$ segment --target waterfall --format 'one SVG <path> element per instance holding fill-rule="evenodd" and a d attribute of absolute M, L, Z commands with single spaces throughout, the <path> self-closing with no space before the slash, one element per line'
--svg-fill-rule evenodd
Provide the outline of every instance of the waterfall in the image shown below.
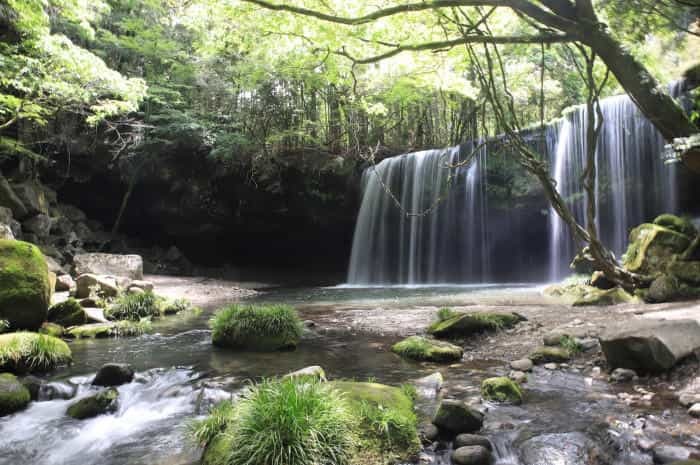
<path fill-rule="evenodd" d="M 487 208 L 485 177 L 482 172 L 486 151 L 470 144 L 439 150 L 430 150 L 389 158 L 366 170 L 363 176 L 363 196 L 355 231 L 348 280 L 350 284 L 367 285 L 477 282 L 489 279 L 488 225 L 484 218 Z M 477 149 L 476 160 L 467 167 L 454 168 L 461 159 L 461 154 L 470 153 Z M 397 200 L 402 208 L 396 205 Z"/>
<path fill-rule="evenodd" d="M 486 173 L 495 154 L 502 156 L 509 150 L 500 143 L 501 138 L 495 138 L 482 145 L 477 140 L 451 148 L 410 153 L 386 159 L 364 171 L 362 182 L 362 199 L 355 230 L 347 283 L 354 285 L 382 285 L 461 284 L 511 280 L 537 282 L 559 279 L 569 273 L 568 265 L 577 249 L 566 226 L 548 205 L 522 212 L 516 204 L 496 209 L 491 201 L 490 184 Z M 676 212 L 678 208 L 675 187 L 676 168 L 663 163 L 664 139 L 627 96 L 623 95 L 601 99 L 603 123 L 596 153 L 595 201 L 600 238 L 619 256 L 625 251 L 629 229 L 663 212 Z M 578 106 L 567 112 L 562 119 L 547 126 L 544 133 L 531 129 L 526 136 L 528 143 L 547 156 L 557 188 L 580 223 L 585 219 L 586 203 L 581 177 L 586 161 L 586 106 Z M 473 163 L 457 168 L 453 166 L 476 149 L 477 153 Z M 680 96 L 684 85 L 676 83 L 669 89 L 675 97 Z"/>
<path fill-rule="evenodd" d="M 596 152 L 596 179 L 594 200 L 597 212 L 596 222 L 601 239 L 619 258 L 626 249 L 630 229 L 665 212 L 677 213 L 678 203 L 675 186 L 677 173 L 676 166 L 664 164 L 662 155 L 666 142 L 650 121 L 644 117 L 630 98 L 624 95 L 602 99 L 600 103 L 603 121 Z M 563 122 L 558 123 L 557 143 L 552 162 L 553 174 L 558 190 L 580 223 L 585 223 L 586 202 L 581 178 L 586 162 L 587 106 L 579 106 L 564 115 Z M 577 249 L 567 226 L 550 207 L 550 231 L 549 280 L 558 280 L 569 273 L 568 265 Z M 674 97 L 680 96 L 683 88 L 681 81 L 670 86 L 669 90 Z"/>

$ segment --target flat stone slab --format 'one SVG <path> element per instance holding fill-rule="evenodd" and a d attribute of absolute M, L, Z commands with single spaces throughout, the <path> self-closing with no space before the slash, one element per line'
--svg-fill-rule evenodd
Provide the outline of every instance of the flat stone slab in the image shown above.
<path fill-rule="evenodd" d="M 657 373 L 667 371 L 684 358 L 690 355 L 700 348 L 700 324 L 695 320 L 686 319 L 668 320 L 645 318 L 640 318 L 633 320 L 629 320 L 609 328 L 600 338 L 601 347 L 610 368 L 626 368 L 634 370 L 640 373 Z"/>
<path fill-rule="evenodd" d="M 109 275 L 123 277 L 127 277 L 133 280 L 143 280 L 143 261 L 141 256 L 137 255 L 126 255 L 99 253 L 77 254 L 73 259 L 75 275 L 80 275 L 84 274 Z"/>
<path fill-rule="evenodd" d="M 104 310 L 101 308 L 96 308 L 88 307 L 83 309 L 86 313 L 88 322 L 93 323 L 109 323 L 109 320 L 106 319 L 104 315 Z"/>

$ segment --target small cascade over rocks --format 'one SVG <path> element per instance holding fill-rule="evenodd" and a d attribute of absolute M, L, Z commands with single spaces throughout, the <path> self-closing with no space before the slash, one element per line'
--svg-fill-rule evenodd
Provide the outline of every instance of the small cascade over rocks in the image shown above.
<path fill-rule="evenodd" d="M 519 211 L 520 198 L 514 197 L 510 205 L 494 208 L 493 193 L 503 189 L 494 175 L 504 173 L 495 160 L 515 157 L 498 137 L 487 141 L 471 141 L 460 146 L 405 154 L 387 159 L 366 169 L 362 183 L 363 196 L 356 225 L 347 283 L 360 286 L 462 284 L 516 281 L 540 282 L 559 279 L 570 273 L 568 265 L 577 251 L 566 225 L 546 203 L 541 192 L 542 208 Z M 664 139 L 651 123 L 642 115 L 629 97 L 622 95 L 602 99 L 603 124 L 596 154 L 597 167 L 595 191 L 598 224 L 601 238 L 618 256 L 624 252 L 630 228 L 665 212 L 676 213 L 679 209 L 676 188 L 677 166 L 664 165 Z M 548 159 L 558 189 L 579 221 L 584 222 L 586 205 L 581 177 L 586 163 L 586 106 L 577 106 L 546 127 L 543 134 L 536 130 L 527 131 L 526 140 Z M 684 87 L 680 81 L 669 88 L 674 97 L 683 97 Z M 475 155 L 470 164 L 463 163 L 471 155 Z M 533 225 L 549 225 L 540 231 Z"/>

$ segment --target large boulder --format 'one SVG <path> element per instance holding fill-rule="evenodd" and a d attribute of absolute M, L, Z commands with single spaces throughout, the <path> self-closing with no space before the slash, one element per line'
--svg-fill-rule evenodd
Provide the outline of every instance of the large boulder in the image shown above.
<path fill-rule="evenodd" d="M 446 319 L 433 324 L 427 329 L 428 333 L 440 338 L 447 337 L 465 337 L 488 330 L 496 330 L 513 327 L 524 318 L 514 313 L 484 312 L 476 312 L 474 313 L 457 313 Z"/>
<path fill-rule="evenodd" d="M 37 330 L 46 319 L 52 290 L 50 284 L 47 265 L 41 252 L 36 246 L 22 241 L 0 240 L 0 319 L 9 321 L 11 329 L 26 329 Z"/>
<path fill-rule="evenodd" d="M 143 280 L 143 261 L 140 255 L 124 255 L 100 253 L 77 254 L 73 260 L 75 273 L 78 275 L 89 273 L 99 275 L 108 275 L 126 277 L 135 280 Z"/>
<path fill-rule="evenodd" d="M 602 465 L 597 456 L 596 447 L 588 437 L 581 433 L 575 432 L 571 433 L 547 434 L 532 438 L 522 443 L 520 447 L 521 460 L 524 465 Z"/>
<path fill-rule="evenodd" d="M 634 370 L 639 373 L 655 373 L 667 371 L 684 358 L 692 354 L 700 348 L 700 324 L 694 320 L 670 320 L 638 319 L 624 322 L 609 328 L 600 338 L 600 343 L 610 369 L 619 368 L 626 368 Z"/>
<path fill-rule="evenodd" d="M 482 413 L 461 401 L 455 400 L 443 400 L 440 404 L 432 422 L 436 426 L 441 430 L 439 431 L 457 435 L 463 433 L 472 433 L 480 430 L 483 424 L 484 416 Z"/>
<path fill-rule="evenodd" d="M 690 244 L 691 238 L 686 235 L 656 224 L 645 223 L 633 229 L 630 234 L 629 246 L 623 258 L 623 265 L 627 270 L 637 273 L 654 275 L 664 272 L 676 254 L 683 253 Z"/>
<path fill-rule="evenodd" d="M 0 417 L 14 413 L 25 408 L 29 403 L 31 399 L 31 395 L 28 389 L 13 375 L 9 373 L 0 373 Z"/>
<path fill-rule="evenodd" d="M 96 291 L 99 296 L 106 297 L 113 297 L 117 296 L 119 292 L 119 288 L 115 279 L 110 277 L 91 274 L 82 274 L 76 278 L 76 297 L 80 299 L 90 297 L 92 290 Z"/>
<path fill-rule="evenodd" d="M 67 414 L 71 417 L 80 420 L 94 417 L 99 415 L 116 412 L 118 405 L 119 392 L 114 388 L 108 388 L 94 395 L 82 399 L 70 405 L 67 410 Z"/>

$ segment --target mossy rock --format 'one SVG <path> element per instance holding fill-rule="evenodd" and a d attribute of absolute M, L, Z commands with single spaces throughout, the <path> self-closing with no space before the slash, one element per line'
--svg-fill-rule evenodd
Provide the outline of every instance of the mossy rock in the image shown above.
<path fill-rule="evenodd" d="M 46 319 L 51 295 L 47 264 L 40 250 L 35 246 L 27 242 L 12 240 L 0 240 L 0 320 L 7 320 L 13 330 L 24 329 L 37 330 Z"/>
<path fill-rule="evenodd" d="M 49 308 L 48 315 L 48 320 L 51 322 L 56 323 L 62 326 L 67 327 L 82 325 L 87 324 L 87 316 L 84 310 L 78 301 L 72 297 L 62 302 L 56 304 Z"/>
<path fill-rule="evenodd" d="M 63 336 L 65 329 L 64 327 L 58 324 L 49 322 L 44 322 L 39 330 L 39 333 L 59 338 Z"/>
<path fill-rule="evenodd" d="M 212 322 L 212 342 L 215 346 L 240 350 L 263 351 L 271 351 L 295 349 L 298 344 L 303 333 L 303 325 L 296 311 L 291 307 L 283 305 L 233 305 L 218 312 Z"/>
<path fill-rule="evenodd" d="M 678 216 L 670 214 L 661 214 L 654 219 L 653 223 L 657 225 L 662 226 L 692 238 L 697 235 L 697 231 L 691 220 L 688 218 Z"/>
<path fill-rule="evenodd" d="M 68 329 L 64 335 L 67 338 L 84 339 L 107 338 L 112 336 L 116 328 L 116 323 L 110 323 L 98 323 L 76 326 Z"/>
<path fill-rule="evenodd" d="M 569 361 L 573 355 L 566 348 L 562 347 L 543 346 L 532 352 L 528 357 L 533 363 L 538 365 L 548 363 L 563 363 Z"/>
<path fill-rule="evenodd" d="M 7 373 L 0 373 L 0 416 L 8 415 L 24 409 L 31 402 L 31 396 L 29 391 L 13 374 Z"/>
<path fill-rule="evenodd" d="M 483 424 L 484 416 L 482 413 L 461 401 L 448 399 L 441 402 L 432 421 L 433 424 L 438 427 L 441 432 L 456 435 L 464 433 L 473 433 L 480 430 Z"/>
<path fill-rule="evenodd" d="M 355 465 L 373 464 L 380 465 L 391 463 L 401 463 L 411 459 L 417 455 L 420 450 L 420 442 L 418 434 L 418 423 L 414 410 L 414 400 L 403 390 L 396 387 L 370 382 L 334 381 L 332 385 L 344 394 L 349 401 L 353 411 L 357 412 L 359 417 L 360 437 L 361 442 L 356 456 L 352 462 Z M 389 427 L 388 431 L 379 432 L 377 422 L 381 419 L 387 420 Z"/>
<path fill-rule="evenodd" d="M 691 238 L 686 235 L 656 224 L 645 223 L 633 229 L 630 234 L 630 243 L 623 259 L 623 264 L 626 269 L 632 272 L 650 275 L 657 275 L 664 272 L 677 254 L 684 252 L 690 244 Z"/>
<path fill-rule="evenodd" d="M 512 380 L 506 377 L 494 377 L 482 380 L 481 390 L 481 394 L 484 399 L 496 402 L 513 404 L 518 405 L 522 403 L 523 397 L 522 392 L 518 384 Z"/>
<path fill-rule="evenodd" d="M 92 396 L 84 398 L 74 403 L 69 406 L 66 413 L 72 418 L 80 420 L 89 418 L 108 413 L 112 413 L 116 411 L 118 407 L 118 402 L 119 394 L 116 388 L 109 388 L 99 392 Z"/>
<path fill-rule="evenodd" d="M 676 260 L 669 265 L 668 269 L 668 273 L 673 276 L 686 283 L 693 285 L 700 285 L 700 261 L 686 261 Z"/>
<path fill-rule="evenodd" d="M 512 313 L 480 312 L 473 313 L 459 313 L 445 320 L 434 323 L 428 328 L 427 332 L 432 335 L 439 338 L 456 337 L 467 337 L 477 333 L 513 327 L 519 322 L 523 320 L 522 316 Z"/>
<path fill-rule="evenodd" d="M 28 332 L 0 334 L 0 371 L 8 371 L 20 374 L 31 372 L 44 372 L 52 369 L 59 365 L 70 363 L 72 359 L 71 350 L 65 342 L 53 336 Z"/>
<path fill-rule="evenodd" d="M 586 291 L 581 297 L 573 301 L 572 306 L 602 306 L 615 305 L 625 303 L 639 302 L 639 299 L 625 291 L 624 289 L 617 287 L 605 290 L 587 286 Z"/>
<path fill-rule="evenodd" d="M 393 345 L 392 350 L 395 353 L 403 357 L 418 361 L 447 362 L 460 361 L 463 355 L 463 348 L 444 341 L 440 341 L 420 336 L 411 336 Z"/>

